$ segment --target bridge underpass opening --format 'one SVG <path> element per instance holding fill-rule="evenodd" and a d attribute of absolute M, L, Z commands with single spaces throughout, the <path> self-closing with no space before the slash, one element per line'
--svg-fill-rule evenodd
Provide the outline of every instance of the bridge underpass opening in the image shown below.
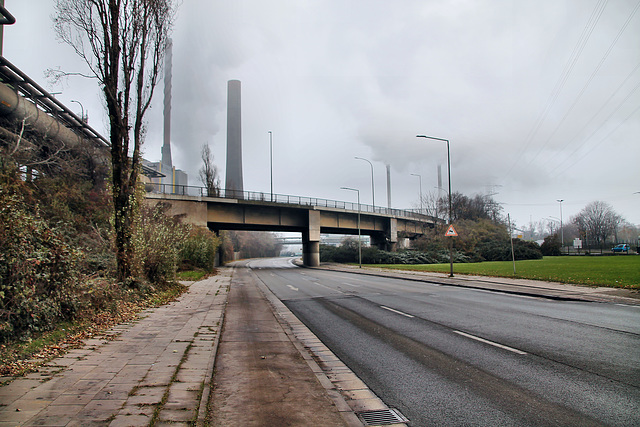
<path fill-rule="evenodd" d="M 285 230 L 287 231 L 279 231 L 273 230 L 273 226 L 268 227 L 262 226 L 252 226 L 216 227 L 210 223 L 208 228 L 219 236 L 224 231 L 243 231 L 270 232 L 276 235 L 275 239 L 283 245 L 283 249 L 280 253 L 285 252 L 284 246 L 296 246 L 296 250 L 289 256 L 301 256 L 303 260 L 303 264 L 307 266 L 320 266 L 320 245 L 323 244 L 334 246 L 339 246 L 343 244 L 345 239 L 351 237 L 357 242 L 358 237 L 357 230 L 351 233 L 321 233 L 319 241 L 315 242 L 310 240 L 308 236 L 309 232 Z M 368 247 L 374 245 L 376 241 L 382 243 L 375 245 L 384 250 L 388 245 L 384 236 L 378 236 L 377 240 L 371 235 L 365 233 L 360 236 L 363 247 Z M 235 260 L 219 258 L 219 264 Z M 282 233 L 287 236 L 277 236 Z"/>
<path fill-rule="evenodd" d="M 303 252 L 303 246 L 302 233 L 275 233 L 278 237 L 275 238 L 282 246 L 282 248 L 280 256 L 302 256 Z M 337 234 L 326 234 L 322 233 L 320 239 L 320 245 L 337 246 L 342 245 L 347 238 L 354 238 L 357 242 L 357 235 Z M 362 235 L 361 238 L 362 246 L 367 247 L 371 246 L 371 237 L 367 235 Z"/>

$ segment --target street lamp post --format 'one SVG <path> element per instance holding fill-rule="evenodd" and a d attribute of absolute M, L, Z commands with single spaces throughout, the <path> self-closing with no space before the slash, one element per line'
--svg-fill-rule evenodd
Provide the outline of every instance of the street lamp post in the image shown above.
<path fill-rule="evenodd" d="M 563 228 L 562 211 L 562 202 L 565 200 L 561 199 L 557 199 L 560 205 L 560 221 L 561 239 L 561 248 L 565 247 L 564 246 Z"/>
<path fill-rule="evenodd" d="M 81 118 L 82 122 L 86 124 L 87 121 L 89 121 L 85 119 L 85 115 L 83 105 L 79 101 L 75 100 L 71 100 L 70 102 L 78 103 L 80 105 L 81 109 Z"/>
<path fill-rule="evenodd" d="M 448 191 L 449 213 L 449 225 L 452 225 L 452 204 L 451 181 L 451 170 L 450 153 L 449 140 L 425 135 L 417 135 L 416 137 L 429 139 L 434 140 L 442 141 L 446 142 L 447 146 L 447 152 L 448 164 L 447 162 L 448 170 Z M 450 273 L 449 277 L 453 277 L 453 241 L 451 237 L 450 244 Z"/>
<path fill-rule="evenodd" d="M 552 216 L 550 216 L 545 219 L 549 219 L 555 223 L 561 223 L 561 220 L 559 218 Z M 551 227 L 551 234 L 553 234 L 553 227 Z"/>
<path fill-rule="evenodd" d="M 360 194 L 358 189 L 346 187 L 341 187 L 341 189 L 352 191 L 354 191 L 357 193 L 358 207 L 358 218 L 357 222 L 358 234 L 358 252 L 359 264 L 359 268 L 362 268 L 361 242 L 361 236 L 360 213 Z"/>
<path fill-rule="evenodd" d="M 421 175 L 419 174 L 413 174 L 413 173 L 409 175 L 415 176 L 419 178 L 419 192 L 420 208 L 420 212 L 422 215 L 423 209 L 422 192 Z"/>
<path fill-rule="evenodd" d="M 355 159 L 359 159 L 368 162 L 371 168 L 371 176 L 372 194 L 372 198 L 373 210 L 375 213 L 375 196 L 374 177 L 374 169 L 372 163 L 368 160 L 364 158 L 359 157 L 355 157 Z"/>
<path fill-rule="evenodd" d="M 272 131 L 268 131 L 269 135 L 270 147 L 270 180 L 271 186 L 270 184 L 271 198 L 271 202 L 273 202 L 273 168 L 272 139 Z"/>

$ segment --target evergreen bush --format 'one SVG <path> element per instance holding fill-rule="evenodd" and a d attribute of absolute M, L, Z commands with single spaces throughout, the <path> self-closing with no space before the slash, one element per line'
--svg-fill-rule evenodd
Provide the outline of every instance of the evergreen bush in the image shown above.
<path fill-rule="evenodd" d="M 541 253 L 545 256 L 561 256 L 561 243 L 557 233 L 556 234 L 550 235 L 544 238 L 544 241 L 540 247 Z"/>

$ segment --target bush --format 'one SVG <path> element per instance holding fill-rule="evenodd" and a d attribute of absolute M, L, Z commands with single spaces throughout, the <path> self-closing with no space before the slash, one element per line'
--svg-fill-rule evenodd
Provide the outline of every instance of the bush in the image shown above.
<path fill-rule="evenodd" d="M 214 268 L 216 253 L 220 244 L 220 240 L 215 234 L 208 230 L 202 229 L 193 229 L 187 239 L 183 241 L 180 247 L 180 253 L 181 263 L 183 268 L 199 268 L 209 272 Z"/>
<path fill-rule="evenodd" d="M 448 250 L 441 250 L 426 252 L 408 249 L 396 252 L 390 252 L 381 250 L 374 247 L 362 247 L 362 263 L 367 264 L 424 264 L 445 263 L 449 262 L 449 254 Z M 326 245 L 320 245 L 320 254 L 321 262 L 354 263 L 358 262 L 357 240 L 355 246 L 349 242 L 338 247 Z M 456 251 L 454 257 L 454 262 L 470 262 L 470 257 Z"/>
<path fill-rule="evenodd" d="M 512 259 L 511 246 L 509 241 L 493 241 L 479 244 L 476 249 L 479 255 L 486 261 L 508 261 Z M 513 239 L 514 253 L 515 260 L 541 259 L 543 256 L 537 243 L 525 241 L 518 239 Z"/>
<path fill-rule="evenodd" d="M 514 239 L 514 251 L 516 260 L 542 259 L 543 257 L 540 247 L 536 242 L 530 241 L 526 241 L 518 239 Z"/>
<path fill-rule="evenodd" d="M 39 210 L 27 205 L 19 195 L 0 190 L 0 342 L 32 332 L 47 330 L 57 321 L 71 318 L 76 310 L 77 304 L 75 288 L 79 274 L 78 265 L 81 258 L 80 252 L 71 248 L 57 229 L 50 227 L 40 215 Z"/>
<path fill-rule="evenodd" d="M 137 257 L 144 276 L 150 283 L 159 284 L 174 280 L 177 269 L 181 244 L 190 232 L 190 226 L 181 223 L 178 219 L 170 217 L 165 214 L 168 208 L 166 204 L 158 203 L 154 208 L 142 206 L 139 223 L 136 229 L 135 241 Z"/>
<path fill-rule="evenodd" d="M 561 243 L 558 237 L 558 233 L 545 237 L 543 242 L 540 248 L 542 255 L 547 256 L 561 256 Z"/>

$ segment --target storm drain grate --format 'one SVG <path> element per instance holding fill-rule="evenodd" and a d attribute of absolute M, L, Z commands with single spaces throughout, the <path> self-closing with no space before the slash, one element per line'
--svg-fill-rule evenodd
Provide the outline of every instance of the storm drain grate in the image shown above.
<path fill-rule="evenodd" d="M 379 425 L 386 425 L 400 423 L 405 423 L 409 420 L 401 414 L 398 410 L 389 408 L 391 409 L 357 412 L 356 413 L 364 423 L 364 424 L 368 426 Z"/>

